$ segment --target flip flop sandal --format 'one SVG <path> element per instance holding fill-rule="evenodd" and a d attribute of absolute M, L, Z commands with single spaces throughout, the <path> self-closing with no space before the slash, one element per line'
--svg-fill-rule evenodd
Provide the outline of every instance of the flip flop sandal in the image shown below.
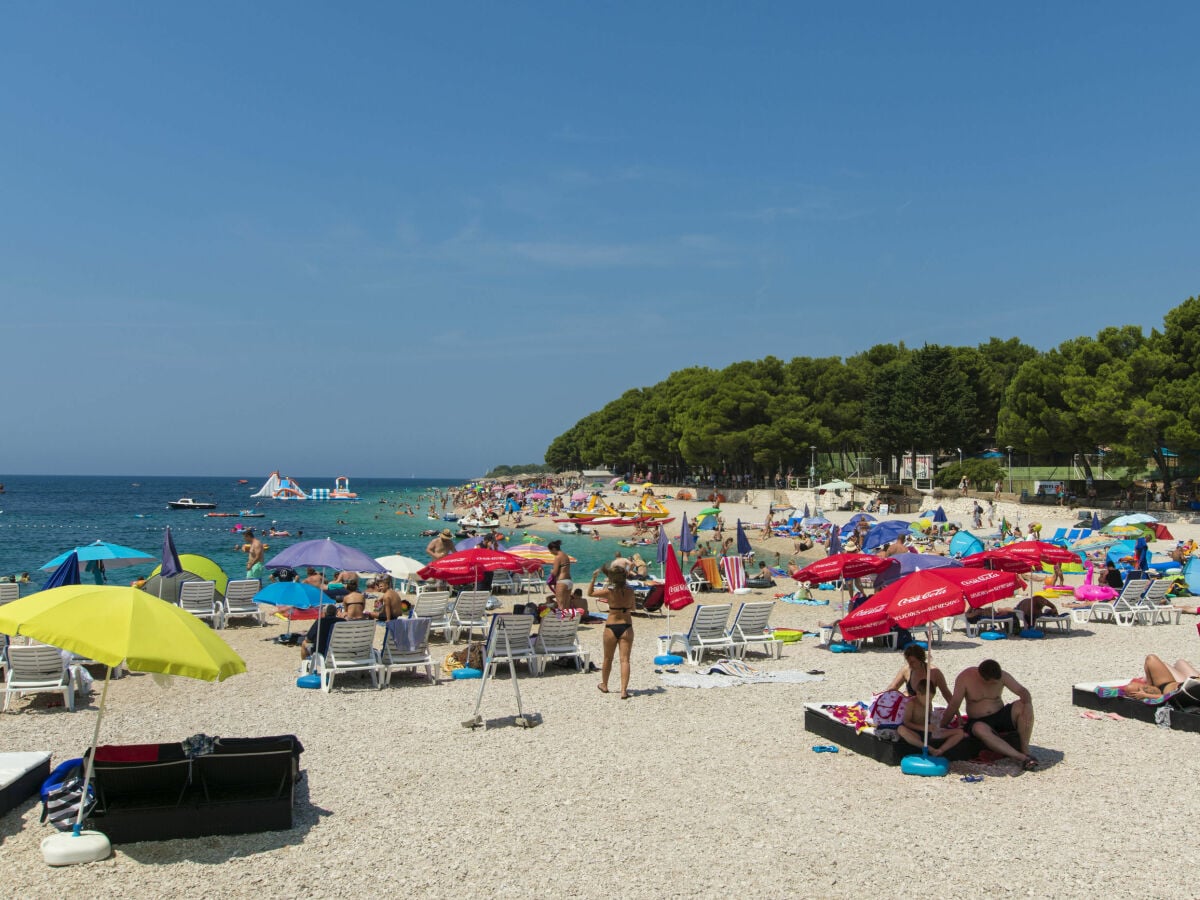
<path fill-rule="evenodd" d="M 824 670 L 812 669 L 813 670 L 808 670 L 806 674 L 813 675 L 821 675 L 825 674 Z"/>
<path fill-rule="evenodd" d="M 968 775 L 964 776 L 959 780 L 965 783 L 978 783 L 984 781 L 984 775 L 975 774 L 973 775 Z"/>
<path fill-rule="evenodd" d="M 1027 756 L 1020 764 L 1022 770 L 1028 772 L 1037 770 L 1040 764 L 1038 760 L 1031 756 Z"/>
<path fill-rule="evenodd" d="M 839 752 L 839 748 L 834 745 L 814 745 L 812 748 L 813 752 L 820 753 L 835 753 Z"/>
<path fill-rule="evenodd" d="M 1126 718 L 1114 712 L 1105 713 L 1106 717 L 1114 721 L 1124 721 Z"/>
<path fill-rule="evenodd" d="M 1079 713 L 1079 717 L 1092 720 L 1102 720 L 1104 717 L 1096 713 L 1091 711 Z"/>

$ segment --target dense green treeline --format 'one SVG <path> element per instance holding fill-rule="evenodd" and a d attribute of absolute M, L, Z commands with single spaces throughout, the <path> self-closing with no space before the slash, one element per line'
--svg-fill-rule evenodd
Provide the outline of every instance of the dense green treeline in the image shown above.
<path fill-rule="evenodd" d="M 985 447 L 1014 446 L 1023 454 L 1090 453 L 1102 446 L 1111 465 L 1137 465 L 1152 456 L 1165 471 L 1162 447 L 1178 452 L 1200 452 L 1200 298 L 1192 297 L 1166 314 L 1163 329 L 1145 335 L 1138 326 L 1109 327 L 1092 337 L 1073 338 L 1044 353 L 1017 340 L 992 339 L 976 347 L 877 345 L 848 359 L 799 357 L 786 362 L 774 357 L 735 363 L 721 370 L 698 367 L 678 370 L 654 386 L 631 390 L 582 419 L 550 444 L 544 459 L 557 470 L 608 465 L 618 472 L 639 469 L 686 471 L 699 468 L 768 478 L 776 472 L 807 472 L 815 446 L 824 459 L 842 459 L 841 471 L 848 474 L 854 457 L 862 453 L 885 460 L 912 451 L 954 456 L 959 447 L 969 456 Z"/>

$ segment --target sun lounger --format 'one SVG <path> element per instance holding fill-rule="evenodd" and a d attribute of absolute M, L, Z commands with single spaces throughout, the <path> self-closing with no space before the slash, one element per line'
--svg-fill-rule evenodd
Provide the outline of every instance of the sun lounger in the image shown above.
<path fill-rule="evenodd" d="M 0 753 L 0 817 L 18 806 L 27 799 L 37 793 L 42 783 L 48 778 L 50 770 L 50 753 L 42 751 L 34 752 L 8 752 Z"/>
<path fill-rule="evenodd" d="M 8 647 L 8 664 L 4 688 L 3 711 L 7 712 L 12 697 L 32 693 L 61 693 L 67 708 L 74 713 L 75 707 L 75 681 L 65 656 L 59 648 L 42 644 L 14 645 Z"/>
<path fill-rule="evenodd" d="M 904 741 L 891 729 L 876 729 L 869 726 L 859 729 L 838 719 L 829 710 L 833 708 L 855 706 L 854 702 L 827 702 L 818 703 L 805 703 L 804 723 L 806 731 L 858 754 L 891 765 L 898 766 L 905 756 L 920 754 L 920 749 Z M 974 737 L 968 736 L 946 753 L 947 760 L 958 761 L 974 759 L 985 746 Z M 1007 742 L 1018 747 L 1019 735 L 1001 735 Z M 931 740 L 931 746 L 937 747 L 939 741 Z"/>
<path fill-rule="evenodd" d="M 353 672 L 368 672 L 374 687 L 382 688 L 379 659 L 373 646 L 376 623 L 373 619 L 339 620 L 333 624 L 328 647 L 325 654 L 314 654 L 314 671 L 321 677 L 323 690 L 327 693 L 331 691 L 334 678 L 338 675 Z"/>
<path fill-rule="evenodd" d="M 1141 598 L 1149 587 L 1149 579 L 1130 579 L 1124 586 L 1120 594 L 1111 601 L 1100 601 L 1093 603 L 1088 618 L 1088 622 L 1114 622 L 1119 625 L 1132 626 L 1142 615 L 1137 611 Z"/>
<path fill-rule="evenodd" d="M 733 642 L 725 629 L 733 604 L 711 604 L 709 605 L 697 605 L 692 623 L 687 632 L 670 635 L 668 641 L 668 651 L 678 645 L 684 652 L 692 664 L 699 664 L 705 651 L 712 650 L 731 652 L 733 648 Z"/>
<path fill-rule="evenodd" d="M 19 599 L 20 595 L 20 584 L 11 582 L 0 583 L 0 606 Z"/>
<path fill-rule="evenodd" d="M 533 649 L 537 658 L 538 674 L 543 674 L 549 661 L 561 659 L 574 659 L 578 671 L 583 672 L 591 654 L 582 649 L 578 637 L 578 628 L 581 620 L 576 616 L 560 618 L 552 613 L 540 620 L 538 631 L 533 643 Z"/>
<path fill-rule="evenodd" d="M 748 593 L 749 591 L 746 586 L 746 577 L 742 558 L 737 556 L 726 556 L 721 559 L 720 564 L 723 580 L 728 590 L 733 593 Z"/>
<path fill-rule="evenodd" d="M 198 618 L 208 620 L 213 627 L 218 629 L 223 627 L 223 609 L 217 604 L 215 584 L 213 581 L 189 581 L 179 584 L 179 605 L 185 611 L 190 613 Z"/>
<path fill-rule="evenodd" d="M 1171 624 L 1172 614 L 1176 625 L 1180 622 L 1181 611 L 1175 608 L 1167 596 L 1173 582 L 1165 578 L 1153 579 L 1145 594 L 1139 600 L 1139 608 L 1142 612 L 1143 619 L 1151 624 Z"/>
<path fill-rule="evenodd" d="M 479 629 L 482 637 L 486 632 L 487 624 L 485 613 L 490 595 L 489 591 L 462 591 L 458 596 L 450 613 L 450 642 L 457 642 L 462 631 L 466 631 L 469 641 L 475 628 Z"/>
<path fill-rule="evenodd" d="M 437 685 L 439 666 L 435 664 L 431 656 L 428 639 L 432 620 L 422 617 L 394 620 L 384 623 L 383 645 L 379 652 L 380 676 L 383 682 L 390 685 L 392 673 L 399 671 L 424 668 L 428 679 Z"/>
<path fill-rule="evenodd" d="M 1038 629 L 1048 630 L 1052 628 L 1069 633 L 1072 628 L 1073 619 L 1071 611 L 1064 611 L 1056 615 L 1041 615 L 1036 618 L 1035 625 Z"/>
<path fill-rule="evenodd" d="M 1078 707 L 1106 712 L 1113 712 L 1125 718 L 1156 724 L 1159 718 L 1167 719 L 1170 729 L 1200 733 L 1200 708 L 1194 701 L 1178 692 L 1165 699 L 1143 700 L 1121 696 L 1117 692 L 1118 688 L 1128 683 L 1130 679 L 1116 679 L 1107 681 L 1079 683 L 1072 686 L 1072 704 Z"/>
<path fill-rule="evenodd" d="M 226 586 L 223 616 L 225 622 L 232 618 L 253 618 L 258 625 L 265 625 L 265 618 L 260 607 L 252 598 L 261 590 L 261 579 L 231 579 Z"/>
<path fill-rule="evenodd" d="M 967 635 L 971 637 L 977 637 L 981 631 L 991 630 L 1002 631 L 1010 634 L 1016 631 L 1019 626 L 1019 622 L 1015 614 L 1007 614 L 1005 615 L 990 615 L 979 618 L 973 621 L 967 621 L 965 627 Z"/>
<path fill-rule="evenodd" d="M 438 632 L 446 640 L 450 625 L 450 615 L 449 611 L 450 593 L 446 591 L 431 592 L 418 593 L 413 606 L 412 617 L 426 618 L 430 620 L 429 630 L 431 634 Z"/>
<path fill-rule="evenodd" d="M 776 640 L 767 625 L 774 606 L 774 601 L 742 603 L 728 631 L 733 651 L 739 658 L 744 657 L 747 649 L 756 648 L 779 659 L 782 651 L 782 641 Z"/>

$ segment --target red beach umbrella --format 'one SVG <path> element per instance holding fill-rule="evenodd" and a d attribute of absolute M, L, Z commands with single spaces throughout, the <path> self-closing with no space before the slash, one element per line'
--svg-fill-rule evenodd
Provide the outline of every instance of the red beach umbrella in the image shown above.
<path fill-rule="evenodd" d="M 1039 565 L 1043 562 L 1068 564 L 1080 562 L 1079 555 L 1059 545 L 1042 541 L 1019 541 L 1004 546 L 997 551 L 1029 559 L 1035 565 Z"/>
<path fill-rule="evenodd" d="M 1008 553 L 1004 549 L 984 551 L 964 557 L 961 561 L 964 567 L 992 569 L 999 571 L 1018 573 L 1029 573 L 1037 563 L 1031 558 Z"/>
<path fill-rule="evenodd" d="M 793 580 L 814 583 L 826 582 L 838 579 L 853 579 L 873 574 L 878 574 L 889 567 L 889 559 L 861 553 L 839 553 L 821 559 L 810 564 L 793 576 Z"/>
<path fill-rule="evenodd" d="M 417 571 L 417 576 L 423 579 L 438 579 L 453 585 L 467 584 L 480 581 L 485 573 L 501 570 L 514 571 L 532 571 L 540 568 L 542 563 L 537 560 L 520 558 L 509 553 L 478 547 L 446 555 Z"/>
<path fill-rule="evenodd" d="M 845 640 L 857 640 L 887 633 L 893 625 L 907 629 L 914 628 L 940 618 L 957 615 L 965 611 L 967 606 L 980 607 L 1013 595 L 1022 584 L 1015 574 L 1007 572 L 970 569 L 941 568 L 921 571 L 905 577 L 877 593 L 866 603 L 841 620 L 839 627 Z"/>

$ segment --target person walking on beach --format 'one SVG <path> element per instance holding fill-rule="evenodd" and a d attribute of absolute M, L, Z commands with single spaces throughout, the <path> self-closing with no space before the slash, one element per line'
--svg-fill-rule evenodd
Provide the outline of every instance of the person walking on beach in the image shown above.
<path fill-rule="evenodd" d="M 626 585 L 626 569 L 610 566 L 606 569 L 598 569 L 593 572 L 587 595 L 608 605 L 609 611 L 603 634 L 603 660 L 600 683 L 597 688 L 603 693 L 609 693 L 608 683 L 615 653 L 620 649 L 620 669 L 621 699 L 629 699 L 630 658 L 633 639 L 632 613 L 636 606 L 635 592 Z M 602 571 L 609 581 L 609 587 L 597 589 L 595 581 Z"/>
<path fill-rule="evenodd" d="M 256 537 L 253 529 L 248 529 L 243 533 L 244 543 L 236 549 L 247 554 L 247 568 L 245 578 L 250 579 L 261 579 L 264 571 L 264 544 Z"/>
<path fill-rule="evenodd" d="M 967 717 L 964 729 L 968 735 L 974 736 L 992 751 L 1016 760 L 1025 771 L 1032 771 L 1038 767 L 1039 761 L 1028 753 L 1034 718 L 1031 694 L 1008 673 L 1004 672 L 996 660 L 984 659 L 978 666 L 965 669 L 955 680 L 953 696 L 941 719 L 942 727 L 948 727 L 965 700 Z M 1018 733 L 1020 749 L 1015 749 L 1000 735 Z M 1019 698 L 1008 704 L 1003 704 L 1002 697 L 1005 687 Z"/>

